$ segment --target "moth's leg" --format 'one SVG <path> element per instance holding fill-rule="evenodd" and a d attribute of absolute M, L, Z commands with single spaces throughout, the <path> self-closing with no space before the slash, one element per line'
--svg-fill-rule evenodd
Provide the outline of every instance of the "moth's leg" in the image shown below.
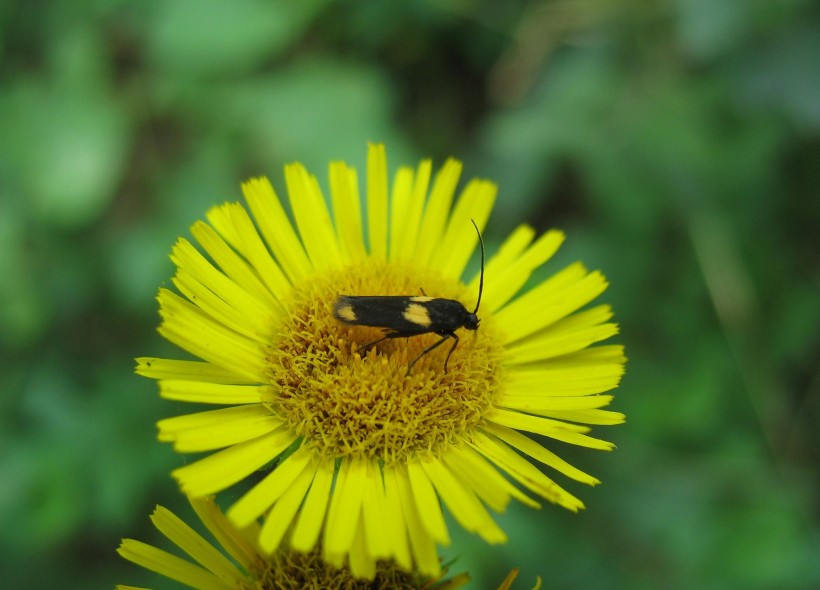
<path fill-rule="evenodd" d="M 444 372 L 447 373 L 447 370 L 449 359 L 459 342 L 459 337 L 453 332 L 447 335 L 454 339 L 453 345 L 449 351 L 444 364 Z"/>
<path fill-rule="evenodd" d="M 408 368 L 405 376 L 409 375 L 412 368 L 416 363 L 419 360 L 425 355 L 435 349 L 451 337 L 456 339 L 456 344 L 459 338 L 453 333 L 448 333 L 444 334 L 442 338 L 424 350 L 408 365 Z M 445 364 L 445 373 L 446 371 L 446 362 Z"/>
<path fill-rule="evenodd" d="M 368 352 L 372 348 L 376 345 L 388 339 L 403 338 L 408 338 L 412 336 L 416 336 L 418 334 L 410 334 L 392 331 L 388 332 L 382 337 L 359 348 L 358 351 L 362 356 Z"/>

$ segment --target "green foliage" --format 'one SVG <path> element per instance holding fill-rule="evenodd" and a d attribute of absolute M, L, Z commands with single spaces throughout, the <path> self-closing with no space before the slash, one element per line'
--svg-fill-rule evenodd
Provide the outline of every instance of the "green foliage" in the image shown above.
<path fill-rule="evenodd" d="M 511 567 L 520 566 L 522 588 L 540 574 L 547 588 L 807 588 L 820 586 L 818 507 L 820 395 L 820 300 L 817 227 L 820 222 L 820 100 L 818 7 L 806 1 L 545 2 L 227 2 L 51 2 L 0 7 L 0 364 L 0 471 L 0 545 L 3 583 L 13 588 L 80 588 L 159 582 L 113 553 L 123 535 L 155 542 L 147 518 L 153 504 L 181 505 L 168 471 L 183 460 L 155 441 L 154 421 L 182 410 L 157 399 L 155 384 L 132 375 L 133 356 L 175 354 L 156 334 L 155 292 L 174 272 L 167 257 L 172 242 L 212 205 L 239 198 L 239 182 L 264 173 L 282 188 L 282 164 L 299 159 L 322 179 L 331 158 L 363 167 L 367 141 L 384 141 L 392 168 L 426 156 L 462 158 L 466 175 L 497 180 L 501 195 L 486 237 L 489 251 L 516 223 L 564 228 L 569 238 L 550 270 L 577 259 L 605 271 L 630 362 L 614 408 L 628 413 L 627 425 L 600 435 L 618 442 L 618 452 L 601 456 L 560 447 L 557 451 L 605 482 L 593 490 L 562 481 L 589 506 L 578 516 L 549 507 L 536 514 L 516 506 L 500 518 L 511 542 L 493 549 L 455 529 L 453 571 L 470 570 L 479 587 L 494 587 Z"/>

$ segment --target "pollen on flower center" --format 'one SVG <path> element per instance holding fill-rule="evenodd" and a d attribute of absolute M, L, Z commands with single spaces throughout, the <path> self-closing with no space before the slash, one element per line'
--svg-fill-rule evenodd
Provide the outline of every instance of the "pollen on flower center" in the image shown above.
<path fill-rule="evenodd" d="M 422 287 L 427 295 L 467 301 L 470 297 L 463 287 L 412 267 L 370 260 L 295 287 L 285 319 L 268 353 L 268 373 L 277 391 L 269 406 L 317 451 L 330 458 L 352 455 L 376 458 L 392 464 L 424 451 L 435 452 L 456 440 L 481 421 L 499 390 L 500 347 L 491 322 L 484 318 L 478 331 L 457 330 L 461 341 L 449 361 L 448 372 L 444 374 L 444 361 L 451 344 L 447 343 L 421 358 L 407 375 L 408 364 L 441 336 L 434 334 L 385 340 L 361 357 L 357 350 L 384 335 L 380 329 L 342 324 L 331 315 L 338 295 L 421 295 Z"/>

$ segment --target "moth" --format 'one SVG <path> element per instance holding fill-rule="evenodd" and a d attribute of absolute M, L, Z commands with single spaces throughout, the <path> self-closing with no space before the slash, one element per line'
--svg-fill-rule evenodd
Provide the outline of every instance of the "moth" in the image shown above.
<path fill-rule="evenodd" d="M 334 304 L 333 314 L 336 319 L 347 324 L 381 328 L 386 332 L 384 336 L 360 348 L 359 353 L 364 355 L 374 346 L 388 339 L 412 337 L 430 333 L 434 333 L 441 336 L 439 340 L 426 348 L 407 366 L 407 375 L 422 357 L 436 349 L 446 341 L 452 338 L 453 342 L 445 360 L 444 370 L 446 374 L 449 360 L 459 342 L 459 338 L 455 331 L 461 328 L 474 331 L 478 329 L 480 321 L 477 315 L 483 290 L 485 254 L 482 236 L 475 222 L 471 220 L 477 232 L 481 251 L 481 267 L 478 296 L 476 306 L 472 312 L 467 310 L 461 302 L 451 299 L 430 297 L 426 295 L 416 296 L 365 296 L 341 295 Z"/>

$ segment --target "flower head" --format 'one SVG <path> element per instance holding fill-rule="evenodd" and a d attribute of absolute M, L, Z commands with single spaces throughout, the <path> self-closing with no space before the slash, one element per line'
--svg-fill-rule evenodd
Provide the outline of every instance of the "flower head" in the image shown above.
<path fill-rule="evenodd" d="M 360 581 L 346 568 L 337 568 L 323 561 L 317 549 L 308 553 L 280 550 L 269 556 L 263 554 L 257 544 L 258 524 L 242 530 L 235 528 L 217 506 L 212 497 L 190 499 L 194 510 L 218 545 L 213 544 L 168 509 L 158 506 L 150 518 L 157 529 L 187 555 L 190 560 L 134 539 L 124 539 L 117 551 L 122 557 L 172 580 L 193 588 L 212 590 L 264 590 L 269 589 L 292 590 L 319 589 L 362 590 L 454 590 L 465 585 L 471 579 L 464 573 L 448 579 L 432 579 L 403 571 L 392 562 L 378 562 L 374 581 Z M 117 590 L 128 590 L 133 587 L 120 585 Z M 510 588 L 506 580 L 501 588 Z"/>
<path fill-rule="evenodd" d="M 571 465 L 521 431 L 592 449 L 611 450 L 612 444 L 587 435 L 591 426 L 622 423 L 623 414 L 602 409 L 613 397 L 601 394 L 618 386 L 625 360 L 621 345 L 590 346 L 618 333 L 607 305 L 583 309 L 607 287 L 604 277 L 576 262 L 522 294 L 530 275 L 553 255 L 563 240 L 563 233 L 553 230 L 537 238 L 532 228 L 521 226 L 488 258 L 478 331 L 464 333 L 444 372 L 449 345 L 424 354 L 408 373 L 407 366 L 441 337 L 435 334 L 390 339 L 366 348 L 384 334 L 377 328 L 350 325 L 333 317 L 334 306 L 341 295 L 422 296 L 457 300 L 472 311 L 478 294 L 479 273 L 465 285 L 460 280 L 478 242 L 471 220 L 483 229 L 495 199 L 495 184 L 472 179 L 453 202 L 462 165 L 450 159 L 431 181 L 431 162 L 398 170 L 389 189 L 384 146 L 370 146 L 363 217 L 356 172 L 341 162 L 330 163 L 330 214 L 318 182 L 298 163 L 284 169 L 294 225 L 267 179 L 253 179 L 242 186 L 251 215 L 238 203 L 214 207 L 191 231 L 205 254 L 182 238 L 171 252 L 178 271 L 172 281 L 182 295 L 160 289 L 161 334 L 201 360 L 138 359 L 137 373 L 160 380 L 161 395 L 168 399 L 226 406 L 160 421 L 159 437 L 184 453 L 212 453 L 173 472 L 186 494 L 198 498 L 262 476 L 226 512 L 235 526 L 248 527 L 264 516 L 259 539 L 260 549 L 271 554 L 283 543 L 307 553 L 320 544 L 323 559 L 340 567 L 347 559 L 354 574 L 371 579 L 379 558 L 434 576 L 440 573 L 437 545 L 450 543 L 442 503 L 460 525 L 493 544 L 507 540 L 488 510 L 503 511 L 512 498 L 533 507 L 540 506 L 526 491 L 576 512 L 584 504 L 543 473 L 526 456 L 580 482 L 593 485 L 599 481 Z"/>

